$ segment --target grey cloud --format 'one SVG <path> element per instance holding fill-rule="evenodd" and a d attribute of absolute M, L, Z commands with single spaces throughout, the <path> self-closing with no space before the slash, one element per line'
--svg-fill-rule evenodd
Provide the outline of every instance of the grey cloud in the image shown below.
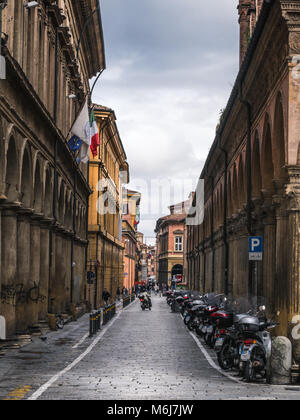
<path fill-rule="evenodd" d="M 154 177 L 189 177 L 197 180 L 214 137 L 220 109 L 225 106 L 238 70 L 238 45 L 237 0 L 223 0 L 215 2 L 209 2 L 202 0 L 101 0 L 107 60 L 107 68 L 94 92 L 94 101 L 114 109 L 118 119 L 118 126 L 128 158 L 132 180 L 137 178 L 149 180 Z M 143 220 L 139 229 L 149 236 L 153 235 L 155 220 Z M 165 213 L 169 210 L 165 208 L 161 212 Z"/>

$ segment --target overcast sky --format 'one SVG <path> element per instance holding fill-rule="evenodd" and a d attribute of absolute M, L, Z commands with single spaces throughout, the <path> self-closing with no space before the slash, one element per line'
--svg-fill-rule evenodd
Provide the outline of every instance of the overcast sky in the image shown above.
<path fill-rule="evenodd" d="M 139 228 L 150 242 L 157 218 L 168 213 L 168 205 L 187 199 L 188 191 L 195 188 L 208 152 L 214 138 L 220 112 L 226 105 L 238 71 L 238 40 L 239 34 L 237 8 L 237 0 L 223 0 L 215 2 L 200 0 L 101 0 L 107 67 L 94 92 L 93 101 L 112 108 L 116 112 L 118 126 L 128 159 L 131 180 L 130 188 L 140 190 L 143 195 L 141 206 L 142 218 Z M 158 183 L 163 185 L 163 192 L 159 193 Z"/>

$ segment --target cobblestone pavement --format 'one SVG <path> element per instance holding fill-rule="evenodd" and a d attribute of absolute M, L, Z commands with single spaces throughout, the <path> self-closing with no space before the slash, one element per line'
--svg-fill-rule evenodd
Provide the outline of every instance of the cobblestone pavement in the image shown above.
<path fill-rule="evenodd" d="M 20 350 L 12 351 L 0 360 L 0 399 L 86 400 L 184 400 L 223 399 L 300 399 L 300 390 L 296 386 L 293 391 L 286 389 L 292 387 L 273 387 L 265 385 L 247 385 L 234 378 L 225 377 L 208 363 L 207 356 L 215 358 L 214 353 L 206 349 L 205 356 L 185 326 L 179 314 L 172 314 L 164 298 L 153 297 L 153 310 L 142 312 L 138 302 L 132 304 L 116 316 L 96 337 L 87 337 L 89 319 L 87 314 L 77 322 L 68 325 L 60 332 L 49 333 L 45 342 L 36 337 L 33 343 Z"/>

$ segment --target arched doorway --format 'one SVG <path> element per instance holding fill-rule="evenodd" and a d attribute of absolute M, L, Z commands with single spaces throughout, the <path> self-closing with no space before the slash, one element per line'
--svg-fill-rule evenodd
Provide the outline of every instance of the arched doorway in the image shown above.
<path fill-rule="evenodd" d="M 171 274 L 172 280 L 172 281 L 175 280 L 178 282 L 181 282 L 183 277 L 183 266 L 181 264 L 177 264 L 173 266 Z"/>

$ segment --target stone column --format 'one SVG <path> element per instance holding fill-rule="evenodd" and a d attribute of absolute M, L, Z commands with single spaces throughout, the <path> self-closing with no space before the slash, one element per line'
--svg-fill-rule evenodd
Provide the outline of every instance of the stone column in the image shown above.
<path fill-rule="evenodd" d="M 17 282 L 19 290 L 23 289 L 22 295 L 19 295 L 16 304 L 16 327 L 18 331 L 25 331 L 30 323 L 30 316 L 28 320 L 27 317 L 31 314 L 27 312 L 27 307 L 26 290 L 27 292 L 29 287 L 30 271 L 30 222 L 29 215 L 24 212 L 19 212 L 18 216 L 17 225 Z"/>
<path fill-rule="evenodd" d="M 300 167 L 291 167 L 288 169 L 290 182 L 286 188 L 286 192 L 288 201 L 287 205 L 288 211 L 288 229 L 286 238 L 281 247 L 287 248 L 288 256 L 287 284 L 289 291 L 289 297 L 287 314 L 288 328 L 290 334 L 295 325 L 292 323 L 294 316 L 300 316 Z M 296 338 L 297 339 L 292 339 L 293 349 L 293 354 L 296 361 L 300 364 L 300 340 Z"/>
<path fill-rule="evenodd" d="M 7 336 L 13 335 L 15 332 L 15 293 L 17 273 L 17 216 L 15 211 L 11 209 L 2 209 L 1 226 L 1 241 L 2 245 L 1 254 L 1 315 L 5 317 L 7 332 Z"/>
<path fill-rule="evenodd" d="M 50 233 L 50 227 L 51 221 L 44 220 L 41 224 L 40 229 L 40 287 L 39 289 L 40 297 L 38 305 L 38 316 L 39 320 L 46 320 L 48 312 L 48 301 L 49 279 L 49 255 Z"/>
<path fill-rule="evenodd" d="M 30 276 L 28 300 L 28 310 L 30 311 L 27 316 L 30 316 L 31 326 L 38 322 L 38 305 L 39 301 L 40 271 L 40 217 L 33 216 L 31 221 L 30 230 Z"/>

